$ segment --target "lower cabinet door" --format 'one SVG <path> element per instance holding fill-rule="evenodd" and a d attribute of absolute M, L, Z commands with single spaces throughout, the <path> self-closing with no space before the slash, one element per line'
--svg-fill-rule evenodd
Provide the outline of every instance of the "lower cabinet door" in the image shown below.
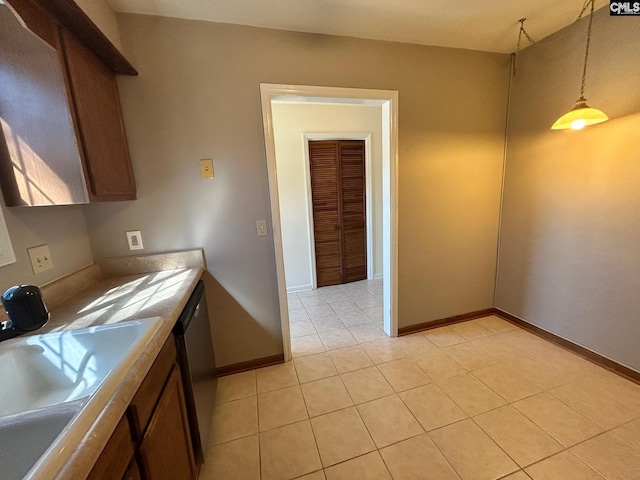
<path fill-rule="evenodd" d="M 183 390 L 179 369 L 175 367 L 172 372 L 165 386 L 149 425 L 139 446 L 139 457 L 141 464 L 142 476 L 147 480 L 194 480 L 197 475 L 193 453 Z"/>

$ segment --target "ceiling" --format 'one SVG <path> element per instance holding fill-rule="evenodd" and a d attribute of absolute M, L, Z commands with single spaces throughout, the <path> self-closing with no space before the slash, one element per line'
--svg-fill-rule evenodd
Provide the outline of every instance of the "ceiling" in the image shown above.
<path fill-rule="evenodd" d="M 539 40 L 573 22 L 584 4 L 583 0 L 209 0 L 107 0 L 116 11 L 263 27 L 286 30 L 327 34 L 494 52 L 510 53 L 515 50 L 520 18 L 527 17 L 525 27 L 534 40 Z M 595 0 L 596 9 L 608 4 L 607 0 Z"/>

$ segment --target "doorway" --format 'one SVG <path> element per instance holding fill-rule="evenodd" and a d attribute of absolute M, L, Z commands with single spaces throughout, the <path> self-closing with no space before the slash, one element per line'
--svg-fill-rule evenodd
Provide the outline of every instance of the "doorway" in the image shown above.
<path fill-rule="evenodd" d="M 382 148 L 381 189 L 382 229 L 381 264 L 384 280 L 382 289 L 383 305 L 383 330 L 389 336 L 397 336 L 397 163 L 397 109 L 398 93 L 394 91 L 325 87 L 261 84 L 261 92 L 270 195 L 276 266 L 284 354 L 287 361 L 291 358 L 288 307 L 284 263 L 282 229 L 276 160 L 272 103 L 285 101 L 295 103 L 325 103 L 337 105 L 379 106 L 382 126 Z"/>
<path fill-rule="evenodd" d="M 365 144 L 363 140 L 316 140 L 308 142 L 313 218 L 315 260 L 317 287 L 336 285 L 367 279 L 367 242 L 365 160 Z"/>

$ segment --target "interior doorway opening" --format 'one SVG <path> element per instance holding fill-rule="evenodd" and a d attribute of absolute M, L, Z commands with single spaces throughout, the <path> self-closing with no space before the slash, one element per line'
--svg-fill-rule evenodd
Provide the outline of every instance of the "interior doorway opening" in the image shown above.
<path fill-rule="evenodd" d="M 381 213 L 381 268 L 384 281 L 382 290 L 383 304 L 383 330 L 389 336 L 397 336 L 397 92 L 393 91 L 353 89 L 327 87 L 295 86 L 262 84 L 261 89 L 264 127 L 267 157 L 274 241 L 283 342 L 283 349 L 287 360 L 291 358 L 289 323 L 286 280 L 291 273 L 285 274 L 285 268 L 282 231 L 285 219 L 281 218 L 279 185 L 274 134 L 274 124 L 273 105 L 285 102 L 304 104 L 312 103 L 342 105 L 376 106 L 379 110 L 381 129 L 380 207 Z M 305 137 L 306 143 L 315 136 L 307 133 Z M 371 274 L 367 264 L 367 277 Z M 317 135 L 331 135 L 327 133 Z"/>

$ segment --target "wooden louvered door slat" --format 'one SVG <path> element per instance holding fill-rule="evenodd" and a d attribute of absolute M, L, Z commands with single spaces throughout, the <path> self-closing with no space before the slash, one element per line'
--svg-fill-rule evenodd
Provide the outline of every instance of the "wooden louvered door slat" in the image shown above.
<path fill-rule="evenodd" d="M 316 266 L 317 283 L 318 287 L 339 284 L 343 282 L 342 236 L 340 231 L 341 219 L 341 199 L 339 189 L 339 178 L 340 174 L 338 154 L 338 147 L 335 141 L 315 141 L 309 143 L 312 197 L 315 240 Z"/>
<path fill-rule="evenodd" d="M 366 278 L 366 230 L 364 150 L 364 141 L 343 141 L 332 140 L 309 142 L 309 149 L 315 240 L 317 287 L 350 282 Z"/>
<path fill-rule="evenodd" d="M 366 260 L 366 226 L 364 148 L 364 141 L 339 141 L 339 152 L 341 169 L 342 211 L 343 259 L 344 266 L 343 277 L 343 283 L 366 279 L 367 275 Z"/>

